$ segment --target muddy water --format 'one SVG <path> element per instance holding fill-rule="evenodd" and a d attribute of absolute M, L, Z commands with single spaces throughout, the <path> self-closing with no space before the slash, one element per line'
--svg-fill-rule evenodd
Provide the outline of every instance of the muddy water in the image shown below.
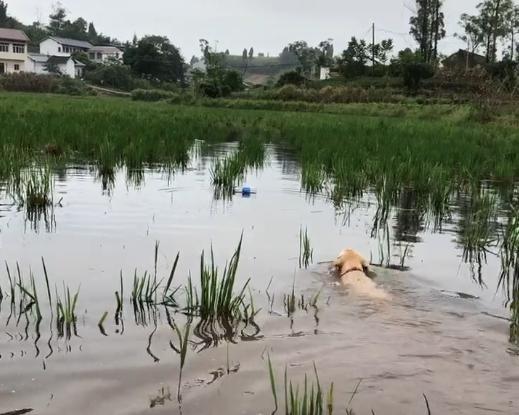
<path fill-rule="evenodd" d="M 189 351 L 183 375 L 181 412 L 185 414 L 265 414 L 273 411 L 266 359 L 270 352 L 280 385 L 285 364 L 293 381 L 303 382 L 305 372 L 311 375 L 315 361 L 323 385 L 335 384 L 336 412 L 341 414 L 348 403 L 359 414 L 404 414 L 427 413 L 423 395 L 427 396 L 433 413 L 474 414 L 519 413 L 519 361 L 508 341 L 507 313 L 500 292 L 496 292 L 499 262 L 490 254 L 480 270 L 487 289 L 474 281 L 474 267 L 462 261 L 462 248 L 456 243 L 459 218 L 455 215 L 435 234 L 424 226 L 410 226 L 396 214 L 391 221 L 391 264 L 399 264 L 405 250 L 408 272 L 376 268 L 378 283 L 392 295 L 389 303 L 356 298 L 336 284 L 325 263 L 345 247 L 354 247 L 378 263 L 382 242 L 371 236 L 376 204 L 370 194 L 339 212 L 324 196 L 301 193 L 298 166 L 287 151 L 270 147 L 265 168 L 248 174 L 247 180 L 258 192 L 247 199 L 237 195 L 231 201 L 215 200 L 210 181 L 211 157 L 196 157 L 187 171 L 173 175 L 154 170 L 147 171 L 141 184 L 129 183 L 124 170 L 118 171 L 113 185 L 104 190 L 102 181 L 86 166 L 70 166 L 56 175 L 56 201 L 61 199 L 46 223 L 32 224 L 5 199 L 0 206 L 0 257 L 14 268 L 17 260 L 25 277 L 32 270 L 41 282 L 41 256 L 45 258 L 52 286 L 64 281 L 72 288 L 80 287 L 77 335 L 68 340 L 59 337 L 50 322 L 50 311 L 45 304 L 38 336 L 33 323 L 10 316 L 9 299 L 4 300 L 0 313 L 0 412 L 32 407 L 39 414 L 145 414 L 180 413 L 177 397 L 179 358 L 168 343 L 177 341 L 163 309 L 158 309 L 136 321 L 128 300 L 134 269 L 153 271 L 155 242 L 159 241 L 158 274 L 167 275 L 178 250 L 181 254 L 176 282 L 183 283 L 190 271 L 197 278 L 200 253 L 212 245 L 217 261 L 222 264 L 231 256 L 243 230 L 244 245 L 239 271 L 240 284 L 250 278 L 256 305 L 263 308 L 256 319 L 262 333 L 200 351 L 200 347 Z M 322 290 L 317 309 L 298 310 L 290 319 L 284 311 L 283 296 L 291 291 L 294 280 L 296 293 L 307 298 Z M 306 226 L 314 249 L 314 264 L 307 270 L 298 269 L 299 229 Z M 114 324 L 115 296 L 121 270 L 125 280 L 124 326 Z M 109 311 L 104 336 L 96 326 L 104 311 Z M 271 311 L 264 291 L 272 278 L 269 291 L 276 294 Z M 0 284 L 5 291 L 7 276 L 1 273 Z M 469 298 L 458 298 L 453 292 L 469 293 Z M 182 316 L 171 316 L 181 326 Z M 407 240 L 399 248 L 398 239 Z"/>

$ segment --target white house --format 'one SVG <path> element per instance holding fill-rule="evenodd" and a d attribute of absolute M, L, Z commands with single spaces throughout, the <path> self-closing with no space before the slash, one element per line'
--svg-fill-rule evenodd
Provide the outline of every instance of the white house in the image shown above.
<path fill-rule="evenodd" d="M 326 80 L 330 79 L 331 75 L 330 74 L 330 68 L 328 67 L 320 67 L 320 80 Z"/>
<path fill-rule="evenodd" d="M 29 39 L 26 34 L 22 31 L 14 29 L 10 29 L 0 28 L 0 74 L 21 72 L 27 69 L 25 67 L 28 54 L 28 47 Z"/>
<path fill-rule="evenodd" d="M 88 50 L 89 59 L 94 62 L 105 64 L 105 63 L 122 62 L 123 52 L 118 48 L 114 46 L 94 46 Z"/>
<path fill-rule="evenodd" d="M 40 54 L 29 54 L 28 58 L 26 71 L 38 74 L 49 74 L 49 67 L 52 67 L 58 74 L 71 76 L 71 78 L 82 77 L 84 68 L 85 65 L 80 62 L 76 61 L 70 56 L 51 56 Z"/>
<path fill-rule="evenodd" d="M 87 41 L 83 41 L 52 36 L 40 42 L 40 54 L 52 56 L 69 56 L 73 53 L 80 52 L 88 53 L 88 51 L 94 46 Z"/>

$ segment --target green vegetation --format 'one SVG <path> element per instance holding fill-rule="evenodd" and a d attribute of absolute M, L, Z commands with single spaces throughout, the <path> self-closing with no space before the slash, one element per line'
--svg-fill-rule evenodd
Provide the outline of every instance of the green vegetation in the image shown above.
<path fill-rule="evenodd" d="M 304 386 L 300 389 L 300 385 L 294 385 L 292 380 L 288 380 L 287 368 L 285 366 L 284 379 L 284 411 L 285 415 L 322 415 L 326 413 L 332 415 L 334 407 L 333 382 L 330 386 L 328 392 L 324 391 L 321 386 L 316 366 L 314 365 L 315 380 L 309 387 L 307 376 L 305 375 Z M 277 412 L 279 403 L 277 392 L 274 369 L 269 354 L 268 359 L 268 365 L 270 384 L 275 406 L 273 414 Z"/>
<path fill-rule="evenodd" d="M 77 301 L 79 296 L 79 290 L 73 295 L 71 295 L 70 288 L 63 285 L 63 298 L 60 297 L 56 288 L 56 323 L 59 337 L 65 336 L 69 340 L 73 332 L 76 335 L 76 323 L 77 319 L 76 312 Z"/>
<path fill-rule="evenodd" d="M 127 168 L 136 177 L 145 167 L 155 168 L 172 173 L 187 166 L 195 138 L 205 138 L 207 144 L 233 141 L 238 143 L 236 151 L 213 166 L 214 190 L 225 189 L 231 197 L 233 188 L 248 169 L 261 167 L 265 156 L 265 144 L 270 142 L 282 144 L 292 149 L 301 166 L 302 188 L 310 194 L 319 193 L 329 198 L 339 209 L 348 200 L 360 198 L 365 192 L 373 192 L 378 203 L 374 229 L 385 229 L 390 214 L 412 190 L 413 197 L 405 207 L 430 220 L 439 229 L 444 218 L 452 214 L 453 201 L 462 193 L 471 201 L 463 215 L 461 244 L 465 247 L 468 261 L 483 257 L 490 244 L 496 244 L 496 209 L 508 210 L 516 197 L 514 191 L 519 173 L 519 137 L 512 114 L 503 114 L 501 121 L 488 124 L 475 122 L 468 107 L 448 105 L 325 105 L 321 112 L 254 111 L 196 107 L 163 103 L 150 104 L 118 99 L 47 97 L 18 94 L 2 94 L 0 98 L 0 122 L 4 127 L 0 149 L 0 181 L 3 191 L 33 206 L 41 206 L 44 212 L 52 208 L 52 171 L 68 161 L 84 162 L 96 167 L 104 187 L 109 188 L 118 169 Z M 187 310 L 197 315 L 226 315 L 243 319 L 245 291 L 229 296 L 229 286 L 234 285 L 235 259 L 222 275 L 213 264 L 201 267 L 202 291 L 198 293 L 191 283 L 185 287 Z M 160 296 L 158 282 L 150 273 L 134 283 L 133 304 L 152 304 Z M 301 260 L 310 259 L 311 246 L 302 236 Z M 173 304 L 177 299 L 169 281 L 165 302 Z M 242 105 L 241 101 L 213 100 L 218 104 Z M 496 191 L 491 194 L 482 191 L 490 185 Z M 49 166 L 42 171 L 34 168 L 42 165 Z M 29 180 L 22 179 L 28 173 Z"/>
<path fill-rule="evenodd" d="M 303 229 L 301 226 L 299 236 L 299 268 L 308 268 L 313 260 L 313 249 L 311 246 L 310 240 L 308 236 L 308 231 L 306 228 L 303 233 Z"/>

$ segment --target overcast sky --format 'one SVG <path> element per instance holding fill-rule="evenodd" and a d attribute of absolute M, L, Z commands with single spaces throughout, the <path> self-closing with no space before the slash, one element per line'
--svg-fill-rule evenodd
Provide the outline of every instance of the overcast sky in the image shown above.
<path fill-rule="evenodd" d="M 181 50 L 187 61 L 194 54 L 199 54 L 198 39 L 205 38 L 222 50 L 228 49 L 234 54 L 241 54 L 243 48 L 253 46 L 256 51 L 276 56 L 284 46 L 295 40 L 304 40 L 315 46 L 322 40 L 329 38 L 334 39 L 336 54 L 344 49 L 349 38 L 353 35 L 370 39 L 370 24 L 376 22 L 376 35 L 378 39 L 390 37 L 394 39 L 397 49 L 416 45 L 408 34 L 410 11 L 416 3 L 412 0 L 215 0 L 67 0 L 61 0 L 71 18 L 84 17 L 88 22 L 93 21 L 98 31 L 122 40 L 130 40 L 136 33 L 139 37 L 148 34 L 167 35 Z M 441 42 L 442 53 L 452 52 L 463 46 L 453 35 L 459 29 L 457 23 L 462 12 L 473 13 L 479 0 L 445 0 L 446 25 L 448 37 Z M 27 24 L 39 20 L 45 23 L 55 0 L 7 0 L 9 13 Z"/>

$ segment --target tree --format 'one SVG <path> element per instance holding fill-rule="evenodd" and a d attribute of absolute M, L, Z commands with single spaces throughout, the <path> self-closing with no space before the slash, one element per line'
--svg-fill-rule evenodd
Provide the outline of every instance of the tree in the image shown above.
<path fill-rule="evenodd" d="M 442 12 L 443 0 L 416 0 L 416 14 L 410 18 L 410 23 L 411 27 L 410 32 L 418 43 L 423 62 L 429 63 L 433 62 L 437 62 L 438 54 L 438 42 L 446 36 L 444 17 L 444 13 Z"/>
<path fill-rule="evenodd" d="M 54 7 L 53 12 L 49 16 L 49 23 L 47 28 L 50 34 L 55 36 L 61 34 L 65 26 L 66 20 L 66 11 L 59 2 Z"/>
<path fill-rule="evenodd" d="M 0 27 L 6 27 L 8 23 L 7 9 L 8 5 L 2 0 L 0 0 Z"/>
<path fill-rule="evenodd" d="M 374 44 L 368 44 L 367 48 L 369 56 L 374 57 L 375 59 L 375 64 L 379 63 L 385 66 L 389 58 L 389 55 L 392 51 L 394 46 L 392 38 L 380 41 L 382 42 Z"/>
<path fill-rule="evenodd" d="M 342 72 L 345 77 L 351 77 L 363 75 L 365 72 L 366 65 L 370 57 L 369 50 L 365 40 L 358 41 L 356 37 L 352 37 L 348 44 L 347 49 L 343 51 L 339 64 L 340 71 Z"/>
<path fill-rule="evenodd" d="M 317 49 L 309 47 L 306 41 L 297 41 L 292 43 L 288 47 L 290 52 L 292 52 L 297 58 L 300 66 L 300 70 L 305 74 L 309 75 L 312 71 L 319 55 L 320 51 Z"/>
<path fill-rule="evenodd" d="M 170 41 L 167 37 L 161 36 L 146 36 L 139 40 L 136 46 L 128 46 L 123 57 L 124 63 L 130 66 L 135 73 L 141 76 L 161 81 L 172 82 L 182 82 L 184 78 L 184 61 L 178 49 Z"/>
<path fill-rule="evenodd" d="M 249 51 L 249 59 L 251 59 L 252 60 L 254 56 L 254 50 L 252 46 Z"/>
<path fill-rule="evenodd" d="M 513 30 L 515 9 L 513 0 L 485 0 L 477 5 L 478 14 L 473 16 L 464 13 L 461 17 L 460 23 L 465 33 L 459 37 L 467 41 L 475 53 L 482 46 L 485 51 L 485 55 L 488 63 L 496 62 L 498 42 L 511 36 Z"/>
<path fill-rule="evenodd" d="M 320 51 L 318 59 L 318 63 L 320 66 L 327 67 L 333 65 L 334 48 L 333 43 L 333 39 L 328 39 L 319 43 L 319 47 Z"/>

